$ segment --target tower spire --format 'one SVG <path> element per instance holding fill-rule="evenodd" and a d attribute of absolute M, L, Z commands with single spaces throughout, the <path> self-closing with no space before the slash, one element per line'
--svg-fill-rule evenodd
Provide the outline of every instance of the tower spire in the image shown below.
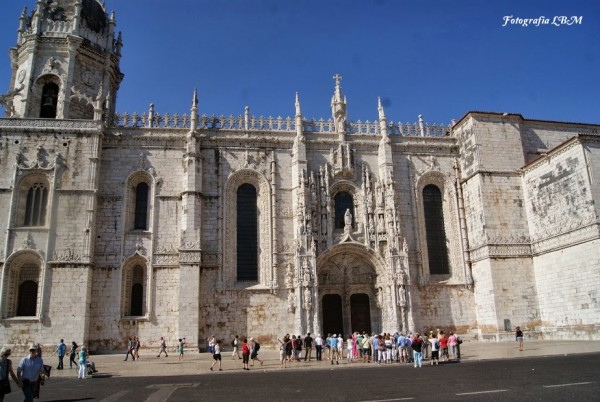
<path fill-rule="evenodd" d="M 337 132 L 342 136 L 346 131 L 346 104 L 347 106 L 346 98 L 342 95 L 341 84 L 342 75 L 336 73 L 333 77 L 335 84 L 334 94 L 331 101 L 332 113 L 332 117 L 334 121 Z"/>
<path fill-rule="evenodd" d="M 296 112 L 295 117 L 296 133 L 298 138 L 302 138 L 303 136 L 303 131 L 302 116 L 298 92 L 296 92 L 295 101 L 295 108 Z"/>
<path fill-rule="evenodd" d="M 380 129 L 382 138 L 382 142 L 388 140 L 387 127 L 387 120 L 381 101 L 381 99 L 382 98 L 378 97 L 378 109 L 379 119 Z"/>
<path fill-rule="evenodd" d="M 195 130 L 197 126 L 198 122 L 198 109 L 197 104 L 198 106 L 197 88 L 194 88 L 193 95 L 191 111 L 191 131 Z"/>

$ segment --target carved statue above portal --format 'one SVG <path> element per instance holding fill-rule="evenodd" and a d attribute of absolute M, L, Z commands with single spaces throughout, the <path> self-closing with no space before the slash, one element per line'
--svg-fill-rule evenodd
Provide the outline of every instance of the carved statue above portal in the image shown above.
<path fill-rule="evenodd" d="M 352 215 L 349 208 L 347 208 L 344 217 L 345 228 L 344 229 L 349 231 L 351 229 L 352 223 Z"/>

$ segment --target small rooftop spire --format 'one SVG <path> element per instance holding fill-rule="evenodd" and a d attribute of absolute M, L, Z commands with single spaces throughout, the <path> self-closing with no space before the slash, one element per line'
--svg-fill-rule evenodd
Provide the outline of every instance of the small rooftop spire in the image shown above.
<path fill-rule="evenodd" d="M 379 121 L 382 140 L 383 141 L 388 142 L 387 123 L 387 119 L 381 102 L 381 98 L 379 96 L 378 99 L 378 107 Z"/>
<path fill-rule="evenodd" d="M 296 113 L 296 117 L 301 116 L 301 109 L 300 105 L 299 96 L 298 92 L 296 92 L 295 99 L 295 105 Z"/>
<path fill-rule="evenodd" d="M 197 108 L 198 101 L 197 92 L 197 88 L 194 88 L 192 104 L 192 108 Z"/>
<path fill-rule="evenodd" d="M 383 107 L 381 102 L 381 98 L 379 96 L 378 99 L 378 104 L 379 120 L 386 119 L 386 118 Z"/>

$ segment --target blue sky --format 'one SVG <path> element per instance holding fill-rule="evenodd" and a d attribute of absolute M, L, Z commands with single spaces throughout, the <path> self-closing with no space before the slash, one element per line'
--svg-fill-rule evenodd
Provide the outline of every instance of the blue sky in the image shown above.
<path fill-rule="evenodd" d="M 125 78 L 118 95 L 117 108 L 120 112 L 145 112 L 152 101 L 158 113 L 189 113 L 193 89 L 198 88 L 200 114 L 242 114 L 246 104 L 253 115 L 294 116 L 294 95 L 298 91 L 305 118 L 329 118 L 334 73 L 343 75 L 342 88 L 348 100 L 348 119 L 353 120 L 377 120 L 377 97 L 382 96 L 388 121 L 414 122 L 421 113 L 427 122 L 446 124 L 472 110 L 519 113 L 531 119 L 600 123 L 600 2 L 594 0 L 548 1 L 493 1 L 457 0 L 449 1 L 364 0 L 106 0 L 107 9 L 116 11 L 117 29 L 123 32 L 124 47 L 121 68 Z M 7 92 L 10 80 L 9 47 L 15 46 L 18 18 L 23 6 L 34 7 L 35 0 L 4 0 L 0 17 L 0 92 Z M 550 23 L 538 26 L 504 25 L 504 15 L 519 18 L 547 17 Z M 554 26 L 554 16 L 582 17 L 581 24 Z"/>

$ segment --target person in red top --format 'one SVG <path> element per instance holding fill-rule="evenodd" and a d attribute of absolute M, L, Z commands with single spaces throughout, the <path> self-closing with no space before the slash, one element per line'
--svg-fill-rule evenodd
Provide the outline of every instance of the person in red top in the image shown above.
<path fill-rule="evenodd" d="M 422 367 L 422 350 L 423 342 L 420 336 L 420 333 L 417 332 L 413 337 L 411 346 L 413 350 L 413 354 L 414 366 L 415 368 L 420 367 L 418 368 Z"/>
<path fill-rule="evenodd" d="M 442 330 L 439 335 L 439 339 L 441 352 L 441 360 L 444 361 L 448 361 L 449 356 L 448 353 L 448 339 L 445 334 Z"/>
<path fill-rule="evenodd" d="M 249 362 L 250 350 L 247 339 L 244 335 L 244 337 L 242 337 L 242 351 L 243 369 L 246 370 L 250 370 L 249 367 Z"/>

